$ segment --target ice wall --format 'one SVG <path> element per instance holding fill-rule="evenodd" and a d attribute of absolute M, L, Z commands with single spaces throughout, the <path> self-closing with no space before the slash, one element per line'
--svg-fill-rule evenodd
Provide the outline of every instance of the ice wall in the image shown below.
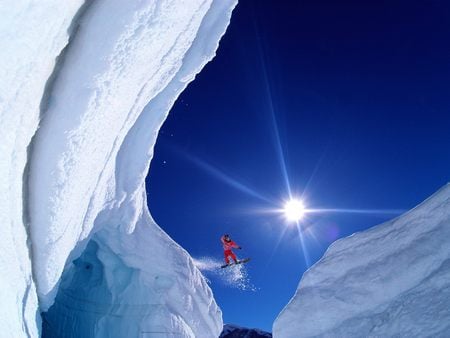
<path fill-rule="evenodd" d="M 227 26 L 236 1 L 202 0 L 68 1 L 23 1 L 0 4 L 0 60 L 2 64 L 0 76 L 0 144 L 2 155 L 0 162 L 0 213 L 3 229 L 1 242 L 0 283 L 1 288 L 0 323 L 4 337 L 37 337 L 40 329 L 40 311 L 48 311 L 58 295 L 55 307 L 45 315 L 45 335 L 58 335 L 61 329 L 76 336 L 78 329 L 88 332 L 92 327 L 81 327 L 75 323 L 87 322 L 99 328 L 92 335 L 102 334 L 108 330 L 126 337 L 129 329 L 179 333 L 185 337 L 218 335 L 222 327 L 221 314 L 208 287 L 186 252 L 173 242 L 153 221 L 147 210 L 144 180 L 148 170 L 157 133 L 175 99 L 208 61 L 212 59 Z M 92 282 L 103 290 L 90 302 Z M 92 307 L 96 300 L 103 318 L 93 315 Z M 127 316 L 126 320 L 117 320 L 117 313 Z M 85 261 L 92 269 L 80 268 Z"/>
<path fill-rule="evenodd" d="M 450 336 L 450 185 L 448 184 L 420 205 L 400 217 L 364 232 L 358 233 L 334 243 L 319 262 L 304 274 L 296 294 L 276 319 L 273 328 L 274 337 L 287 337 L 291 338 L 321 336 L 351 337 L 355 336 L 374 337 L 419 337 L 424 336 L 445 337 Z"/>
<path fill-rule="evenodd" d="M 33 280 L 30 253 L 32 244 L 28 236 L 28 219 L 26 211 L 26 187 L 28 159 L 28 146 L 37 128 L 41 111 L 40 106 L 46 85 L 55 67 L 57 57 L 68 42 L 72 20 L 83 3 L 75 0 L 67 3 L 59 1 L 43 1 L 38 3 L 31 1 L 6 1 L 0 2 L 0 173 L 0 221 L 2 232 L 0 239 L 0 300 L 0 337 L 37 336 L 40 328 L 36 286 Z"/>

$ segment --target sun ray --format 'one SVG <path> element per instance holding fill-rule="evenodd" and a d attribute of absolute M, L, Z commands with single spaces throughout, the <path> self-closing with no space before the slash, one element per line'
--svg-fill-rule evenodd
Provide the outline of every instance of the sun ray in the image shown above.
<path fill-rule="evenodd" d="M 311 262 L 310 257 L 308 252 L 303 234 L 300 224 L 297 220 L 296 225 L 298 232 L 298 234 L 300 241 L 302 252 L 306 266 L 309 268 L 311 266 Z"/>
<path fill-rule="evenodd" d="M 264 88 L 268 105 L 267 105 L 269 110 L 274 143 L 275 143 L 276 153 L 282 174 L 286 189 L 290 197 L 292 196 L 291 191 L 291 187 L 288 173 L 286 163 L 285 157 L 282 145 L 277 121 L 276 116 L 275 108 L 272 96 L 272 91 L 267 70 L 267 68 L 264 56 L 264 52 L 259 33 L 258 26 L 254 20 L 255 33 L 257 37 L 258 53 L 260 59 L 261 71 L 263 78 Z"/>
<path fill-rule="evenodd" d="M 261 194 L 254 189 L 232 177 L 213 165 L 197 157 L 177 149 L 177 152 L 181 154 L 184 158 L 188 160 L 199 168 L 205 171 L 205 172 L 218 179 L 222 182 L 242 192 L 265 202 L 272 204 L 275 202 L 267 197 Z"/>
<path fill-rule="evenodd" d="M 330 208 L 321 208 L 319 209 L 308 209 L 309 214 L 310 213 L 347 213 L 362 214 L 385 215 L 399 215 L 405 212 L 406 212 L 406 210 L 400 209 L 352 209 Z"/>

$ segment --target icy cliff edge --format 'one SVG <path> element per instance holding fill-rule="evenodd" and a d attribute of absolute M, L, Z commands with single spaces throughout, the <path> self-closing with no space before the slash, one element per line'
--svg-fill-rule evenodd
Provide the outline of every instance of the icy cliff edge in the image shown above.
<path fill-rule="evenodd" d="M 0 281 L 2 288 L 1 322 L 5 336 L 34 337 L 40 334 L 40 312 L 44 311 L 43 336 L 105 336 L 174 335 L 187 337 L 218 336 L 222 328 L 221 313 L 214 300 L 211 291 L 185 251 L 160 230 L 148 213 L 144 180 L 150 164 L 158 131 L 175 99 L 206 63 L 212 59 L 229 22 L 236 1 L 201 0 L 87 1 L 73 1 L 68 4 L 50 0 L 41 2 L 23 1 L 0 7 L 2 33 L 0 59 L 4 65 L 0 82 L 2 160 L 0 160 L 0 184 L 3 194 L 0 200 L 0 216 L 5 231 L 1 240 L 3 260 L 0 265 Z"/>
<path fill-rule="evenodd" d="M 304 274 L 296 294 L 280 314 L 273 325 L 274 337 L 345 336 L 447 336 L 450 332 L 450 186 L 449 183 L 424 202 L 404 215 L 364 232 L 358 233 L 334 243 L 319 262 Z"/>

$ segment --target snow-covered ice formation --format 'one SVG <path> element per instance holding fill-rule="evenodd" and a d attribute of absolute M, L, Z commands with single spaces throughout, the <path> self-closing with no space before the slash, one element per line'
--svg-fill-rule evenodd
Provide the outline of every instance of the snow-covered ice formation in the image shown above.
<path fill-rule="evenodd" d="M 145 180 L 158 131 L 175 99 L 208 61 L 212 59 L 229 22 L 236 0 L 122 0 L 94 1 L 20 0 L 0 3 L 0 151 L 0 220 L 2 224 L 0 274 L 0 321 L 2 337 L 38 337 L 41 333 L 41 312 L 45 311 L 43 336 L 87 337 L 100 336 L 119 337 L 145 335 L 196 337 L 218 336 L 222 329 L 221 313 L 214 300 L 210 289 L 186 252 L 170 239 L 153 221 L 146 206 Z"/>
<path fill-rule="evenodd" d="M 450 184 L 448 184 L 418 206 L 400 217 L 368 230 L 338 241 L 332 244 L 322 259 L 304 274 L 296 294 L 280 314 L 273 325 L 274 337 L 291 338 L 319 336 L 336 337 L 422 337 L 426 336 L 441 337 L 450 337 Z"/>

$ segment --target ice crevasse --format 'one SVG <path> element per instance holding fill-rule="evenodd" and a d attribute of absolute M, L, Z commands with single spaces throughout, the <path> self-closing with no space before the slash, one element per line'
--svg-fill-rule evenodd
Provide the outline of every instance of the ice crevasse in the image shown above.
<path fill-rule="evenodd" d="M 152 219 L 147 208 L 145 181 L 158 131 L 178 95 L 213 56 L 229 22 L 236 1 L 204 0 L 175 0 L 41 1 L 23 0 L 0 4 L 0 103 L 0 190 L 0 221 L 2 225 L 0 273 L 0 289 L 2 300 L 0 307 L 1 337 L 139 337 L 212 337 L 219 336 L 222 329 L 222 316 L 210 289 L 186 252 L 165 234 Z"/>

